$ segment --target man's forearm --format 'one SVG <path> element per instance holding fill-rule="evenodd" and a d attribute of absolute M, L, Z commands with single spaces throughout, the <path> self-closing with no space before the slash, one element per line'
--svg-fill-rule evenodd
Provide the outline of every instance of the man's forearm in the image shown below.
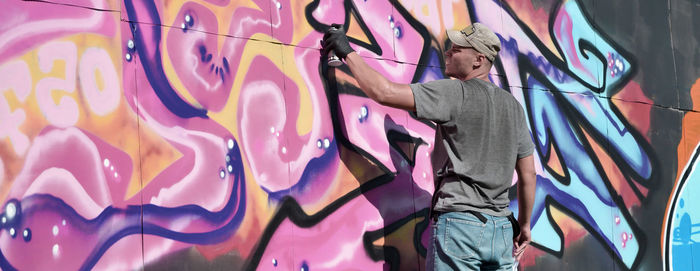
<path fill-rule="evenodd" d="M 521 225 L 530 225 L 531 216 L 534 202 L 536 183 L 536 178 L 534 173 L 530 174 L 524 174 L 524 176 L 521 176 L 518 182 L 518 205 L 519 211 L 518 220 Z"/>
<path fill-rule="evenodd" d="M 345 60 L 360 88 L 366 95 L 375 101 L 383 105 L 415 112 L 415 103 L 413 94 L 409 85 L 396 83 L 389 80 L 381 74 L 368 65 L 363 58 L 353 51 L 352 53 L 348 54 Z"/>
<path fill-rule="evenodd" d="M 536 181 L 536 173 L 534 167 L 534 160 L 531 154 L 530 156 L 523 158 L 518 161 L 516 170 L 519 178 L 517 185 L 518 199 L 518 207 L 519 211 L 518 218 L 519 225 L 530 225 L 531 216 L 535 197 Z"/>
<path fill-rule="evenodd" d="M 361 56 L 354 52 L 352 52 L 347 56 L 345 60 L 353 75 L 362 91 L 370 98 L 380 103 L 384 101 L 386 95 L 385 94 L 391 87 L 392 82 L 391 82 L 382 75 L 368 65 Z"/>

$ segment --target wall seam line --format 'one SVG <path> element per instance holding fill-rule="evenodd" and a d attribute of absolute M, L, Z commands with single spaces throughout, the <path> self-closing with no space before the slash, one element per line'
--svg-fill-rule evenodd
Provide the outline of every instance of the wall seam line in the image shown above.
<path fill-rule="evenodd" d="M 671 52 L 673 65 L 674 77 L 674 90 L 678 93 L 679 89 L 678 84 L 678 75 L 676 59 L 675 51 L 675 47 L 674 43 L 672 25 L 673 23 L 671 17 L 672 19 L 671 12 L 671 0 L 667 0 L 667 9 L 668 13 L 667 15 L 668 21 L 669 27 L 668 25 L 670 40 Z M 677 107 L 679 108 L 681 107 L 680 100 L 680 95 L 677 95 L 676 99 L 677 101 Z"/>

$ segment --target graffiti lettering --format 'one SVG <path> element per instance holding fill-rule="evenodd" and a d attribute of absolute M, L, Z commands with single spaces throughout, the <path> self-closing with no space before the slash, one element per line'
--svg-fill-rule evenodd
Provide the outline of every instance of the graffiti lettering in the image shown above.
<path fill-rule="evenodd" d="M 0 95 L 5 96 L 0 99 L 0 139 L 9 138 L 16 154 L 20 156 L 24 154 L 29 146 L 29 138 L 19 130 L 19 126 L 23 123 L 26 117 L 25 112 L 21 107 L 11 112 L 10 105 L 5 98 L 9 89 L 20 102 L 25 102 L 31 91 L 31 76 L 27 64 L 22 61 L 13 61 L 0 66 L 0 82 L 4 82 L 0 87 Z"/>
<path fill-rule="evenodd" d="M 79 74 L 82 92 L 86 99 L 91 110 L 98 115 L 103 116 L 112 112 L 119 105 L 120 97 L 119 79 L 109 54 L 104 49 L 98 48 L 88 48 L 81 57 Z M 102 80 L 101 85 L 104 86 L 103 89 L 99 89 L 96 71 L 98 72 Z"/>
<path fill-rule="evenodd" d="M 75 92 L 76 84 L 77 50 L 74 44 L 69 42 L 51 42 L 39 48 L 38 55 L 38 63 L 42 72 L 47 73 L 51 72 L 55 66 L 55 61 L 64 61 L 65 69 L 65 74 L 63 78 L 53 77 L 47 77 L 39 80 L 36 85 L 36 94 L 39 107 L 44 116 L 50 123 L 60 127 L 68 127 L 73 125 L 78 121 L 79 115 L 79 109 L 76 101 L 68 97 L 61 97 L 58 105 L 54 102 L 53 91 L 60 90 L 70 93 Z"/>
<path fill-rule="evenodd" d="M 649 88 L 649 81 L 660 80 L 672 87 L 687 84 L 679 75 L 670 81 L 648 67 L 655 61 L 645 44 L 654 44 L 654 53 L 666 50 L 690 59 L 697 56 L 672 46 L 645 24 L 628 34 L 627 21 L 607 19 L 600 4 L 640 11 L 644 18 L 624 18 L 639 23 L 672 21 L 674 28 L 688 18 L 673 13 L 676 3 L 657 12 L 653 0 L 633 3 L 568 0 L 527 1 L 507 0 L 371 0 L 330 0 L 155 1 L 6 1 L 0 11 L 7 22 L 0 26 L 0 269 L 5 270 L 65 269 L 70 270 L 181 269 L 276 270 L 420 270 L 424 266 L 431 233 L 428 215 L 434 184 L 430 161 L 436 126 L 405 111 L 382 106 L 364 95 L 347 66 L 329 68 L 319 54 L 319 41 L 332 22 L 344 25 L 351 45 L 366 62 L 391 81 L 406 84 L 445 78 L 443 54 L 450 45 L 444 31 L 478 21 L 494 29 L 503 45 L 489 78 L 514 96 L 523 107 L 536 149 L 537 191 L 532 223 L 533 245 L 519 265 L 534 269 L 593 268 L 587 259 L 600 259 L 600 269 L 657 270 L 663 253 L 663 268 L 680 270 L 693 266 L 698 215 L 691 195 L 697 188 L 698 108 L 654 104 L 658 96 L 676 94 L 681 105 L 681 90 Z M 664 223 L 662 252 L 658 253 L 658 226 Z M 690 90 L 695 103 L 700 102 L 700 82 Z M 518 212 L 515 185 L 511 189 L 511 210 Z M 664 219 L 656 205 L 670 197 Z M 678 180 L 671 196 L 667 195 L 673 178 Z"/>
<path fill-rule="evenodd" d="M 88 48 L 82 55 L 80 59 L 80 65 L 77 65 L 77 48 L 73 42 L 51 42 L 40 47 L 37 53 L 37 58 L 41 71 L 50 76 L 41 76 L 36 84 L 36 99 L 43 116 L 52 124 L 61 127 L 67 127 L 75 125 L 79 118 L 80 108 L 75 99 L 69 96 L 61 96 L 57 105 L 54 101 L 58 91 L 74 93 L 76 89 L 76 81 L 80 79 L 80 89 L 91 111 L 101 116 L 108 114 L 118 106 L 120 100 L 119 79 L 110 56 L 104 49 L 96 48 Z M 5 90 L 13 90 L 19 102 L 24 103 L 31 92 L 32 78 L 26 62 L 18 60 L 4 65 L 2 69 L 3 82 L 7 82 Z M 9 111 L 7 100 L 3 99 L 0 105 L 0 115 L 8 119 L 2 122 L 6 126 L 0 137 L 9 137 L 12 142 L 17 154 L 23 154 L 28 146 L 28 137 L 18 130 L 25 118 L 25 112 L 20 108 L 13 112 Z M 62 78 L 51 76 L 53 74 L 63 74 Z"/>

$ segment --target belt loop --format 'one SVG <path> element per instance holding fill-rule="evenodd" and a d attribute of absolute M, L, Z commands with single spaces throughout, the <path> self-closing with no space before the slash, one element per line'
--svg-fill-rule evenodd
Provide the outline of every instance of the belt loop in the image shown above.
<path fill-rule="evenodd" d="M 429 216 L 432 220 L 432 221 L 436 223 L 438 220 L 438 218 L 441 214 L 441 212 L 432 210 L 431 211 L 429 215 Z"/>
<path fill-rule="evenodd" d="M 518 223 L 513 214 L 512 212 L 508 217 L 512 225 L 513 231 L 513 238 L 515 238 L 519 236 L 520 232 L 520 227 Z"/>

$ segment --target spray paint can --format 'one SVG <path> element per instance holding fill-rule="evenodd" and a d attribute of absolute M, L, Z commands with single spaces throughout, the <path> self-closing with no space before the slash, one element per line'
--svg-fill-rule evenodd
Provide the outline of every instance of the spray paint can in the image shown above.
<path fill-rule="evenodd" d="M 333 50 L 330 50 L 328 56 L 328 60 L 327 62 L 329 66 L 336 67 L 341 66 L 343 63 L 339 57 L 337 56 Z M 331 27 L 330 30 L 336 30 L 339 28 Z"/>

